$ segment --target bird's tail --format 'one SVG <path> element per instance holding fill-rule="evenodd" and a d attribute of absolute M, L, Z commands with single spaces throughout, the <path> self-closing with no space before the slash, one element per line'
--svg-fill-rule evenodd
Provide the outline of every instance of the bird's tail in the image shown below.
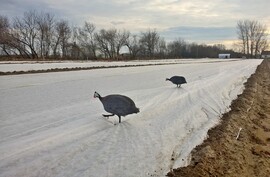
<path fill-rule="evenodd" d="M 139 108 L 136 108 L 135 111 L 135 113 L 139 113 L 140 112 Z"/>

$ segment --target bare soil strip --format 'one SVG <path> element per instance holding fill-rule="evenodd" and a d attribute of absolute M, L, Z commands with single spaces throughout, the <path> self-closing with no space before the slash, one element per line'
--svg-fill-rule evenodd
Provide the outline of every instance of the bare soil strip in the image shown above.
<path fill-rule="evenodd" d="M 253 177 L 257 176 L 264 177 L 268 177 L 270 173 L 270 60 L 264 60 L 258 67 L 256 71 L 248 80 L 245 84 L 245 89 L 243 93 L 237 97 L 239 99 L 234 100 L 231 106 L 231 111 L 223 115 L 221 123 L 208 131 L 208 138 L 200 145 L 195 148 L 192 152 L 191 164 L 189 166 L 176 169 L 174 169 L 166 175 L 172 177 L 208 177 L 212 176 L 233 177 Z"/>
<path fill-rule="evenodd" d="M 75 71 L 84 70 L 101 69 L 115 68 L 128 67 L 136 67 L 145 66 L 160 65 L 164 65 L 169 64 L 167 63 L 165 64 L 148 64 L 136 65 L 132 65 L 114 66 L 99 66 L 87 67 L 83 67 L 65 68 L 57 68 L 37 70 L 21 71 L 5 72 L 1 72 L 0 70 L 0 76 L 3 75 L 11 75 L 26 74 L 41 73 L 54 72 L 58 72 Z M 175 63 L 169 63 L 171 64 L 177 64 Z"/>

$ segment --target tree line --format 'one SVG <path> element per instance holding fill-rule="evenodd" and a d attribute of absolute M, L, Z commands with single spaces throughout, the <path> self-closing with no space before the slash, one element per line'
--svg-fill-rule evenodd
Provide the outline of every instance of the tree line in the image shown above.
<path fill-rule="evenodd" d="M 242 53 L 248 58 L 253 58 L 260 57 L 262 51 L 266 50 L 269 48 L 269 44 L 267 38 L 269 34 L 267 33 L 267 29 L 266 25 L 264 25 L 254 20 L 239 20 L 237 23 L 237 33 L 239 41 L 238 45 L 240 49 L 241 53 Z"/>
<path fill-rule="evenodd" d="M 232 57 L 240 57 L 240 54 L 231 50 L 226 50 L 225 46 L 221 44 L 210 46 L 204 44 L 188 43 L 184 39 L 178 38 L 172 41 L 168 42 L 154 29 L 150 29 L 133 35 L 129 30 L 119 30 L 114 28 L 108 29 L 102 29 L 98 30 L 94 24 L 86 21 L 82 27 L 71 27 L 68 21 L 55 18 L 54 14 L 32 11 L 27 11 L 21 18 L 16 17 L 11 20 L 7 16 L 0 15 L 0 55 L 11 58 L 14 57 L 36 59 L 87 59 L 91 60 L 102 59 L 142 59 L 165 58 L 204 58 L 202 57 L 216 58 L 219 53 L 230 53 Z M 245 53 L 250 44 L 248 40 L 245 40 L 244 45 Z M 258 45 L 252 44 L 252 51 L 258 52 Z M 125 48 L 125 53 L 121 52 Z"/>

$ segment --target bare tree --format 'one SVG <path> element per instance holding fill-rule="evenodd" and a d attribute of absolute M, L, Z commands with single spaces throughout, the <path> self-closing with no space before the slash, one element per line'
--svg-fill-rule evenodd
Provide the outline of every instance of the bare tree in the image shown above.
<path fill-rule="evenodd" d="M 98 32 L 100 33 L 95 33 L 95 38 L 100 51 L 104 54 L 105 58 L 109 57 L 110 58 L 117 58 L 119 57 L 120 49 L 127 43 L 127 39 L 129 38 L 130 33 L 127 31 L 120 32 L 115 29 L 111 29 L 107 30 L 103 29 Z"/>
<path fill-rule="evenodd" d="M 242 46 L 242 51 L 245 55 L 246 53 L 246 48 L 247 40 L 245 30 L 245 26 L 243 21 L 238 21 L 237 24 L 237 29 L 238 39 L 242 41 L 241 42 Z M 237 45 L 237 46 L 241 46 L 241 45 Z"/>
<path fill-rule="evenodd" d="M 96 28 L 94 24 L 87 22 L 85 22 L 84 26 L 81 28 L 79 28 L 78 40 L 80 44 L 84 50 L 85 51 L 84 54 L 85 54 L 87 58 L 94 59 L 98 58 L 97 57 L 96 54 L 97 48 L 97 44 L 95 39 L 94 32 Z"/>
<path fill-rule="evenodd" d="M 15 40 L 12 33 L 14 30 L 11 29 L 8 18 L 4 16 L 0 16 L 0 47 L 4 55 L 10 57 L 14 55 L 19 55 L 24 53 L 25 49 L 17 40 Z M 26 56 L 24 55 L 23 55 L 21 56 Z M 28 57 L 30 58 L 29 55 Z"/>
<path fill-rule="evenodd" d="M 251 47 L 253 48 L 255 57 L 259 56 L 261 53 L 263 51 L 267 49 L 269 45 L 267 38 L 267 27 L 264 25 L 258 24 L 255 29 L 256 32 L 254 33 L 253 44 L 255 46 Z"/>
<path fill-rule="evenodd" d="M 23 18 L 21 19 L 20 20 L 17 16 L 14 20 L 13 27 L 14 28 L 13 35 L 12 35 L 15 40 L 25 46 L 25 52 L 26 53 L 30 52 L 31 56 L 31 58 L 38 58 L 38 55 L 35 48 L 36 48 L 36 44 L 38 32 L 37 18 L 37 14 L 36 11 L 28 11 L 30 12 L 25 12 Z"/>
<path fill-rule="evenodd" d="M 0 47 L 2 51 L 5 55 L 10 56 L 10 52 L 9 54 L 7 47 L 8 49 L 8 45 L 10 38 L 9 30 L 10 26 L 8 18 L 5 16 L 1 16 L 0 14 Z"/>
<path fill-rule="evenodd" d="M 3 46 L 7 55 L 7 48 L 11 54 L 20 55 L 24 57 L 31 58 L 47 57 L 49 54 L 52 33 L 53 17 L 49 14 L 45 14 L 41 13 L 40 15 L 33 11 L 28 11 L 30 12 L 25 12 L 23 18 L 17 18 L 19 17 L 14 18 L 13 25 L 12 29 L 8 24 L 6 31 L 1 33 L 5 38 L 5 45 L 1 45 Z"/>
<path fill-rule="evenodd" d="M 65 58 L 67 56 L 68 42 L 69 38 L 70 40 L 71 34 L 71 28 L 69 26 L 67 21 L 63 20 L 62 20 L 58 22 L 57 21 L 55 28 L 55 33 L 53 49 L 54 56 L 56 57 L 61 53 L 63 58 Z M 59 50 L 59 46 L 60 48 L 60 53 Z M 58 50 L 58 54 L 57 52 Z"/>
<path fill-rule="evenodd" d="M 140 41 L 143 48 L 147 56 L 151 58 L 154 56 L 154 53 L 157 47 L 160 37 L 159 34 L 155 31 L 157 30 L 148 30 L 147 32 L 143 32 L 141 33 L 141 37 Z"/>
<path fill-rule="evenodd" d="M 219 49 L 217 50 L 222 50 L 220 51 L 225 50 L 226 50 L 226 48 L 224 44 L 214 44 L 213 47 Z"/>
<path fill-rule="evenodd" d="M 167 47 L 166 42 L 164 38 L 160 38 L 158 42 L 157 49 L 157 56 L 155 57 L 160 58 L 166 58 L 167 53 L 168 51 L 167 52 Z"/>
<path fill-rule="evenodd" d="M 127 44 L 127 42 L 130 36 L 130 32 L 125 30 L 121 31 L 118 31 L 116 35 L 116 42 L 115 40 L 116 44 L 116 52 L 117 58 L 120 54 L 120 49 Z"/>
<path fill-rule="evenodd" d="M 237 30 L 238 38 L 241 42 L 242 46 L 242 49 L 243 53 L 247 55 L 247 57 L 257 57 L 262 51 L 268 47 L 267 34 L 267 29 L 265 25 L 263 25 L 257 21 L 243 20 L 245 21 L 238 21 L 237 24 Z"/>
<path fill-rule="evenodd" d="M 170 57 L 177 58 L 181 58 L 183 57 L 183 53 L 186 49 L 186 45 L 187 45 L 185 41 L 183 39 L 179 38 L 173 41 L 168 44 L 168 53 Z"/>
<path fill-rule="evenodd" d="M 55 23 L 54 16 L 48 13 L 40 13 L 37 18 L 38 32 L 38 38 L 37 36 L 39 43 L 39 53 L 40 57 L 45 58 L 49 57 L 49 54 L 52 46 L 53 30 Z"/>
<path fill-rule="evenodd" d="M 102 54 L 103 54 L 105 58 L 111 58 L 113 57 L 110 51 L 111 51 L 110 48 L 111 48 L 110 43 L 108 39 L 108 34 L 106 33 L 108 33 L 105 29 L 101 29 L 99 32 L 94 34 L 95 38 L 95 39 L 97 43 L 98 48 Z"/>
<path fill-rule="evenodd" d="M 130 54 L 133 59 L 137 57 L 138 54 L 141 50 L 141 48 L 139 40 L 137 35 L 132 35 L 132 36 L 128 38 L 126 42 L 126 46 L 128 47 L 129 51 Z"/>

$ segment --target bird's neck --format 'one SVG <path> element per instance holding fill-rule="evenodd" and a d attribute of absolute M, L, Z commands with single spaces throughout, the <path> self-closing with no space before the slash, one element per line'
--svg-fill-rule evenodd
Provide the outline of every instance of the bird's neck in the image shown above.
<path fill-rule="evenodd" d="M 98 97 L 101 102 L 103 98 L 103 97 L 100 96 Z"/>

